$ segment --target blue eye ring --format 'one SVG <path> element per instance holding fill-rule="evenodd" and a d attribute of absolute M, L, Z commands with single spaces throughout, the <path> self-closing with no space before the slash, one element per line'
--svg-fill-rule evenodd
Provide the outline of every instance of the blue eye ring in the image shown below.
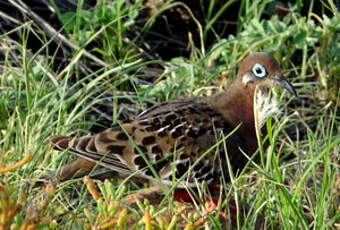
<path fill-rule="evenodd" d="M 265 66 L 264 68 L 261 64 L 256 63 L 252 69 L 253 74 L 257 77 L 261 78 L 266 77 L 267 73 L 266 72 Z"/>

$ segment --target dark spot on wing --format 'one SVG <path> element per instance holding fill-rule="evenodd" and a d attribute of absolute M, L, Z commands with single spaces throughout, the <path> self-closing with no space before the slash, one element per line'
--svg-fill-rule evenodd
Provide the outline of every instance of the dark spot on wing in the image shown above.
<path fill-rule="evenodd" d="M 161 124 L 161 120 L 157 117 L 153 117 L 152 120 L 152 124 L 155 125 L 160 125 Z"/>
<path fill-rule="evenodd" d="M 162 127 L 166 127 L 167 126 L 172 124 L 168 121 L 164 121 L 162 124 Z"/>
<path fill-rule="evenodd" d="M 188 110 L 188 112 L 192 114 L 196 114 L 200 112 L 196 109 L 192 107 L 189 107 Z"/>
<path fill-rule="evenodd" d="M 158 162 L 162 159 L 162 158 L 160 154 L 156 154 L 155 157 L 155 161 Z"/>
<path fill-rule="evenodd" d="M 159 132 L 156 134 L 160 137 L 162 137 L 166 136 L 166 131 L 164 130 Z"/>
<path fill-rule="evenodd" d="M 205 174 L 206 174 L 210 171 L 210 167 L 206 166 L 204 166 L 200 171 L 200 173 L 204 175 Z"/>
<path fill-rule="evenodd" d="M 156 127 L 154 126 L 149 126 L 145 128 L 146 131 L 151 132 L 156 130 Z"/>
<path fill-rule="evenodd" d="M 220 114 L 218 113 L 213 109 L 209 107 L 205 107 L 202 111 L 204 113 L 208 114 L 210 116 L 216 116 Z"/>
<path fill-rule="evenodd" d="M 190 157 L 186 154 L 180 154 L 179 157 L 180 160 L 184 160 L 189 158 Z"/>
<path fill-rule="evenodd" d="M 188 169 L 188 165 L 189 167 L 188 163 L 178 163 L 176 166 L 176 172 L 175 176 L 176 178 L 180 178 L 185 174 Z"/>
<path fill-rule="evenodd" d="M 151 168 L 150 170 L 149 168 L 145 170 L 144 173 L 145 175 L 150 176 L 154 176 L 153 171 L 152 173 Z"/>
<path fill-rule="evenodd" d="M 119 140 L 128 140 L 128 135 L 126 133 L 122 132 L 120 133 L 115 137 Z"/>
<path fill-rule="evenodd" d="M 175 139 L 181 136 L 182 135 L 182 131 L 181 127 L 177 127 L 176 129 L 172 130 L 170 134 L 171 134 L 171 137 Z"/>
<path fill-rule="evenodd" d="M 154 154 L 162 154 L 163 153 L 161 148 L 157 145 L 155 145 L 151 147 L 151 152 Z"/>
<path fill-rule="evenodd" d="M 173 125 L 176 126 L 180 124 L 181 123 L 181 119 L 179 118 L 173 121 Z"/>
<path fill-rule="evenodd" d="M 155 136 L 146 136 L 148 137 L 144 137 L 142 141 L 142 144 L 145 145 L 150 145 L 154 143 L 155 143 L 156 139 Z"/>
<path fill-rule="evenodd" d="M 186 122 L 187 120 L 187 118 L 183 117 L 179 120 L 181 120 L 181 122 Z"/>
<path fill-rule="evenodd" d="M 145 168 L 147 165 L 147 164 L 143 158 L 142 156 L 138 156 L 134 158 L 134 164 L 138 166 L 139 169 Z"/>
<path fill-rule="evenodd" d="M 216 128 L 223 128 L 224 126 L 222 122 L 217 120 L 214 120 L 213 122 L 213 126 Z"/>
<path fill-rule="evenodd" d="M 156 156 L 157 162 L 154 166 L 155 170 L 158 172 L 165 166 L 169 163 L 168 160 L 163 158 L 163 160 L 159 155 L 159 158 L 158 155 Z"/>
<path fill-rule="evenodd" d="M 204 166 L 202 162 L 198 162 L 194 167 L 194 171 L 198 171 Z M 195 155 L 195 153 L 192 153 L 192 155 Z"/>
<path fill-rule="evenodd" d="M 180 110 L 176 111 L 176 113 L 179 117 L 183 117 L 185 114 L 185 110 L 181 109 L 183 110 Z"/>
<path fill-rule="evenodd" d="M 171 114 L 165 117 L 165 121 L 169 122 L 173 122 L 177 117 L 175 114 Z"/>
<path fill-rule="evenodd" d="M 207 175 L 205 178 L 206 181 L 208 181 L 212 179 L 213 179 L 214 182 L 214 177 L 215 177 L 213 173 L 210 173 L 208 174 Z"/>
<path fill-rule="evenodd" d="M 144 121 L 137 123 L 142 126 L 146 126 L 150 124 L 149 123 L 148 121 Z"/>
<path fill-rule="evenodd" d="M 123 154 L 123 152 L 125 148 L 125 146 L 111 145 L 110 145 L 106 148 L 110 151 L 109 152 L 116 154 L 120 154 L 119 155 Z"/>
<path fill-rule="evenodd" d="M 190 128 L 187 133 L 188 136 L 192 138 L 197 138 L 199 136 L 197 132 L 197 130 L 195 130 L 191 128 Z"/>
<path fill-rule="evenodd" d="M 207 131 L 207 129 L 205 128 L 199 128 L 196 133 L 197 136 L 200 136 L 206 133 Z"/>

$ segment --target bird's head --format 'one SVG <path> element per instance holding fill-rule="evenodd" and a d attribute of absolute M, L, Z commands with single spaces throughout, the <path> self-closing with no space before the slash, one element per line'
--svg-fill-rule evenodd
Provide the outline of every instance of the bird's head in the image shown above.
<path fill-rule="evenodd" d="M 267 89 L 273 87 L 279 87 L 287 89 L 291 94 L 297 96 L 296 90 L 292 84 L 281 74 L 281 70 L 279 64 L 272 55 L 262 52 L 258 52 L 248 55 L 239 65 L 238 78 L 241 78 L 242 84 L 246 87 L 252 87 L 262 89 Z"/>

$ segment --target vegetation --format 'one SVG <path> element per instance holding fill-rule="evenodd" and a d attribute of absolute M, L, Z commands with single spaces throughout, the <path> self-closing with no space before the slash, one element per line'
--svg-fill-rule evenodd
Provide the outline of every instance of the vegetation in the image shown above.
<path fill-rule="evenodd" d="M 185 2 L 167 1 L 158 5 L 146 16 L 141 13 L 150 6 L 141 0 L 131 1 L 120 0 L 112 1 L 99 0 L 94 7 L 84 8 L 84 1 L 78 1 L 77 11 L 64 13 L 56 8 L 57 17 L 62 23 L 58 33 L 63 35 L 67 42 L 42 26 L 32 14 L 26 12 L 32 19 L 0 35 L 0 229 L 204 229 L 340 229 L 339 193 L 340 181 L 339 163 L 340 139 L 339 133 L 340 61 L 340 19 L 338 10 L 333 0 L 321 1 L 318 7 L 316 1 L 297 1 L 293 4 L 287 4 L 288 11 L 275 13 L 271 7 L 276 1 L 267 0 L 257 1 L 219 1 L 199 2 L 204 15 L 199 17 Z M 134 114 L 152 104 L 186 95 L 207 95 L 227 88 L 231 78 L 235 76 L 237 63 L 251 51 L 271 52 L 279 60 L 285 73 L 298 88 L 300 99 L 290 97 L 284 92 L 275 92 L 282 99 L 284 112 L 277 122 L 267 121 L 269 133 L 267 137 L 271 145 L 268 150 L 258 152 L 262 160 L 257 164 L 251 161 L 245 170 L 232 177 L 231 183 L 224 185 L 224 198 L 219 203 L 216 210 L 209 210 L 204 201 L 193 204 L 181 203 L 173 200 L 170 192 L 164 199 L 161 205 L 152 205 L 147 201 L 138 203 L 136 210 L 125 207 L 119 204 L 121 198 L 145 186 L 124 180 L 96 181 L 86 178 L 76 179 L 58 184 L 53 181 L 42 187 L 34 186 L 39 179 L 49 175 L 75 156 L 66 152 L 56 153 L 44 142 L 48 136 L 54 134 L 73 134 L 103 126 L 102 119 L 94 109 L 109 99 L 112 107 L 112 124 L 123 118 L 126 111 L 120 110 L 123 100 L 129 100 L 127 114 Z M 194 25 L 192 31 L 185 33 L 187 43 L 157 34 L 155 25 L 161 21 L 164 14 L 170 14 L 179 11 Z M 227 37 L 228 24 L 221 29 L 216 26 L 235 5 L 239 6 L 233 31 Z M 182 56 L 161 57 L 152 47 L 161 46 L 162 42 L 166 44 L 177 44 Z M 237 211 L 230 209 L 231 204 L 237 207 Z M 39 44 L 32 48 L 32 40 Z"/>

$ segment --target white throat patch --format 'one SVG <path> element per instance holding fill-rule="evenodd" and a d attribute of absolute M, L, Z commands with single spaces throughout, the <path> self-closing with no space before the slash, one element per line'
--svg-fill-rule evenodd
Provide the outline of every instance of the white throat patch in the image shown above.
<path fill-rule="evenodd" d="M 254 78 L 251 74 L 247 73 L 243 75 L 242 80 L 243 84 L 246 85 L 254 80 Z"/>
<path fill-rule="evenodd" d="M 258 126 L 259 124 L 262 128 L 268 117 L 279 115 L 281 112 L 277 98 L 269 93 L 264 93 L 260 90 L 256 90 L 254 103 L 254 107 L 256 115 L 254 116 L 257 118 Z"/>

